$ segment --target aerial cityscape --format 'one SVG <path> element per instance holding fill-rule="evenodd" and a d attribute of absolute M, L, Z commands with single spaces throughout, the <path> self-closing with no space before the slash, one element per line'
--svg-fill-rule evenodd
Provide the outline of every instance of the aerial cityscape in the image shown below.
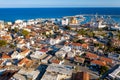
<path fill-rule="evenodd" d="M 120 7 L 120 1 L 116 0 L 114 2 L 111 0 L 107 0 L 103 2 L 103 0 L 94 0 L 90 2 L 86 2 L 89 0 L 76 0 L 76 2 L 67 0 L 63 1 L 51 0 L 46 0 L 42 1 L 36 0 L 30 0 L 30 2 L 22 0 L 21 1 L 11 0 L 7 2 L 6 0 L 0 0 L 0 80 L 120 80 Z"/>

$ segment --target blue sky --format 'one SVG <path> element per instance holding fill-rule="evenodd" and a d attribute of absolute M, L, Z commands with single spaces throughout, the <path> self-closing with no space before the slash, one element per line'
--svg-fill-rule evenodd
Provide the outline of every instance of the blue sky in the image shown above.
<path fill-rule="evenodd" d="M 0 0 L 0 7 L 120 7 L 120 0 Z"/>

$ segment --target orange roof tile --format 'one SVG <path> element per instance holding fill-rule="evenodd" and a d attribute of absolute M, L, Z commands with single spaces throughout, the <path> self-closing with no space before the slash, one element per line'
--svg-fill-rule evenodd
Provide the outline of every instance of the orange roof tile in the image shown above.
<path fill-rule="evenodd" d="M 26 28 L 31 29 L 32 29 L 32 26 L 28 26 L 30 25 L 26 26 Z"/>
<path fill-rule="evenodd" d="M 75 61 L 83 63 L 85 59 L 80 57 L 75 57 Z"/>
<path fill-rule="evenodd" d="M 98 58 L 98 55 L 88 52 L 86 55 L 87 58 L 92 58 L 90 59 Z"/>
<path fill-rule="evenodd" d="M 18 64 L 21 65 L 23 64 L 28 66 L 31 62 L 32 64 L 32 60 L 28 59 L 29 58 L 25 58 L 21 60 Z"/>
<path fill-rule="evenodd" d="M 49 50 L 47 49 L 42 49 L 39 51 L 43 52 L 47 52 Z"/>
<path fill-rule="evenodd" d="M 7 59 L 12 58 L 10 56 L 4 53 L 2 55 L 2 59 Z"/>
<path fill-rule="evenodd" d="M 98 60 L 94 60 L 92 61 L 91 62 L 91 63 L 96 64 L 100 66 L 106 66 L 106 63 L 102 61 Z"/>
<path fill-rule="evenodd" d="M 113 60 L 109 58 L 101 57 L 100 56 L 100 60 L 105 61 L 107 63 L 111 63 L 111 65 Z"/>
<path fill-rule="evenodd" d="M 4 60 L 0 60 L 0 66 L 1 64 L 3 61 Z"/>
<path fill-rule="evenodd" d="M 2 36 L 2 39 L 7 40 L 12 39 L 11 36 Z"/>
<path fill-rule="evenodd" d="M 60 60 L 56 59 L 54 59 L 50 62 L 58 64 L 60 63 Z"/>
<path fill-rule="evenodd" d="M 21 53 L 21 54 L 25 54 L 31 51 L 28 49 L 27 49 L 22 52 Z"/>
<path fill-rule="evenodd" d="M 82 45 L 83 48 L 88 48 L 88 44 L 84 43 Z"/>
<path fill-rule="evenodd" d="M 21 40 L 17 43 L 21 44 L 25 42 L 25 40 L 23 39 L 19 39 Z"/>

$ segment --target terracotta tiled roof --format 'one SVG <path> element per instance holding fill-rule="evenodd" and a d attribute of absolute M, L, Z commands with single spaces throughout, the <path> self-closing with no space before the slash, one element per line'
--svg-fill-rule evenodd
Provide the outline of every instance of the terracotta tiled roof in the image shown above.
<path fill-rule="evenodd" d="M 94 59 L 98 58 L 98 55 L 88 52 L 86 55 L 87 58 Z"/>
<path fill-rule="evenodd" d="M 84 43 L 82 45 L 83 48 L 88 48 L 88 44 Z"/>
<path fill-rule="evenodd" d="M 2 55 L 2 59 L 7 59 L 12 58 L 10 56 L 4 53 Z"/>
<path fill-rule="evenodd" d="M 29 66 L 32 62 L 33 61 L 27 58 L 25 58 L 21 60 L 18 64 L 20 65 L 25 64 L 23 65 Z"/>
<path fill-rule="evenodd" d="M 25 42 L 25 41 L 26 40 L 22 39 L 17 43 L 21 44 Z"/>
<path fill-rule="evenodd" d="M 32 26 L 27 26 L 26 28 L 30 29 L 34 28 Z"/>
<path fill-rule="evenodd" d="M 27 49 L 22 52 L 21 53 L 21 54 L 25 54 L 31 52 L 29 51 L 31 50 Z"/>
<path fill-rule="evenodd" d="M 60 60 L 56 59 L 54 59 L 50 62 L 57 64 L 61 63 L 60 62 Z"/>
<path fill-rule="evenodd" d="M 79 62 L 83 63 L 85 59 L 80 57 L 75 57 L 75 61 L 78 62 Z"/>
<path fill-rule="evenodd" d="M 49 50 L 47 49 L 42 49 L 39 51 L 43 52 L 47 52 Z"/>
<path fill-rule="evenodd" d="M 109 58 L 101 57 L 100 56 L 100 60 L 105 61 L 107 63 L 111 63 L 112 65 L 113 60 Z"/>
<path fill-rule="evenodd" d="M 101 66 L 106 66 L 106 63 L 102 61 L 98 60 L 95 60 L 91 61 L 91 63 Z"/>
<path fill-rule="evenodd" d="M 11 36 L 2 36 L 2 39 L 7 40 L 12 39 Z"/>
<path fill-rule="evenodd" d="M 0 66 L 1 64 L 3 61 L 4 60 L 0 60 Z"/>

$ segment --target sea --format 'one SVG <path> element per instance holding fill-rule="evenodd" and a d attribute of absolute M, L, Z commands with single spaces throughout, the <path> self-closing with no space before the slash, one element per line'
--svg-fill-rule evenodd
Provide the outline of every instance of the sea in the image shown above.
<path fill-rule="evenodd" d="M 95 8 L 91 8 L 93 7 L 87 8 L 88 7 L 83 8 L 84 7 L 80 8 L 0 8 L 0 20 L 8 21 L 12 21 L 12 22 L 19 19 L 26 20 L 30 19 L 45 18 L 61 18 L 65 16 L 69 16 L 80 15 L 97 15 L 95 14 L 100 15 L 114 15 L 114 17 L 119 23 L 120 21 L 120 9 L 119 7 L 115 8 L 117 7 L 112 7 L 106 8 L 108 7 L 102 8 L 104 7 L 100 8 L 99 7 Z"/>

